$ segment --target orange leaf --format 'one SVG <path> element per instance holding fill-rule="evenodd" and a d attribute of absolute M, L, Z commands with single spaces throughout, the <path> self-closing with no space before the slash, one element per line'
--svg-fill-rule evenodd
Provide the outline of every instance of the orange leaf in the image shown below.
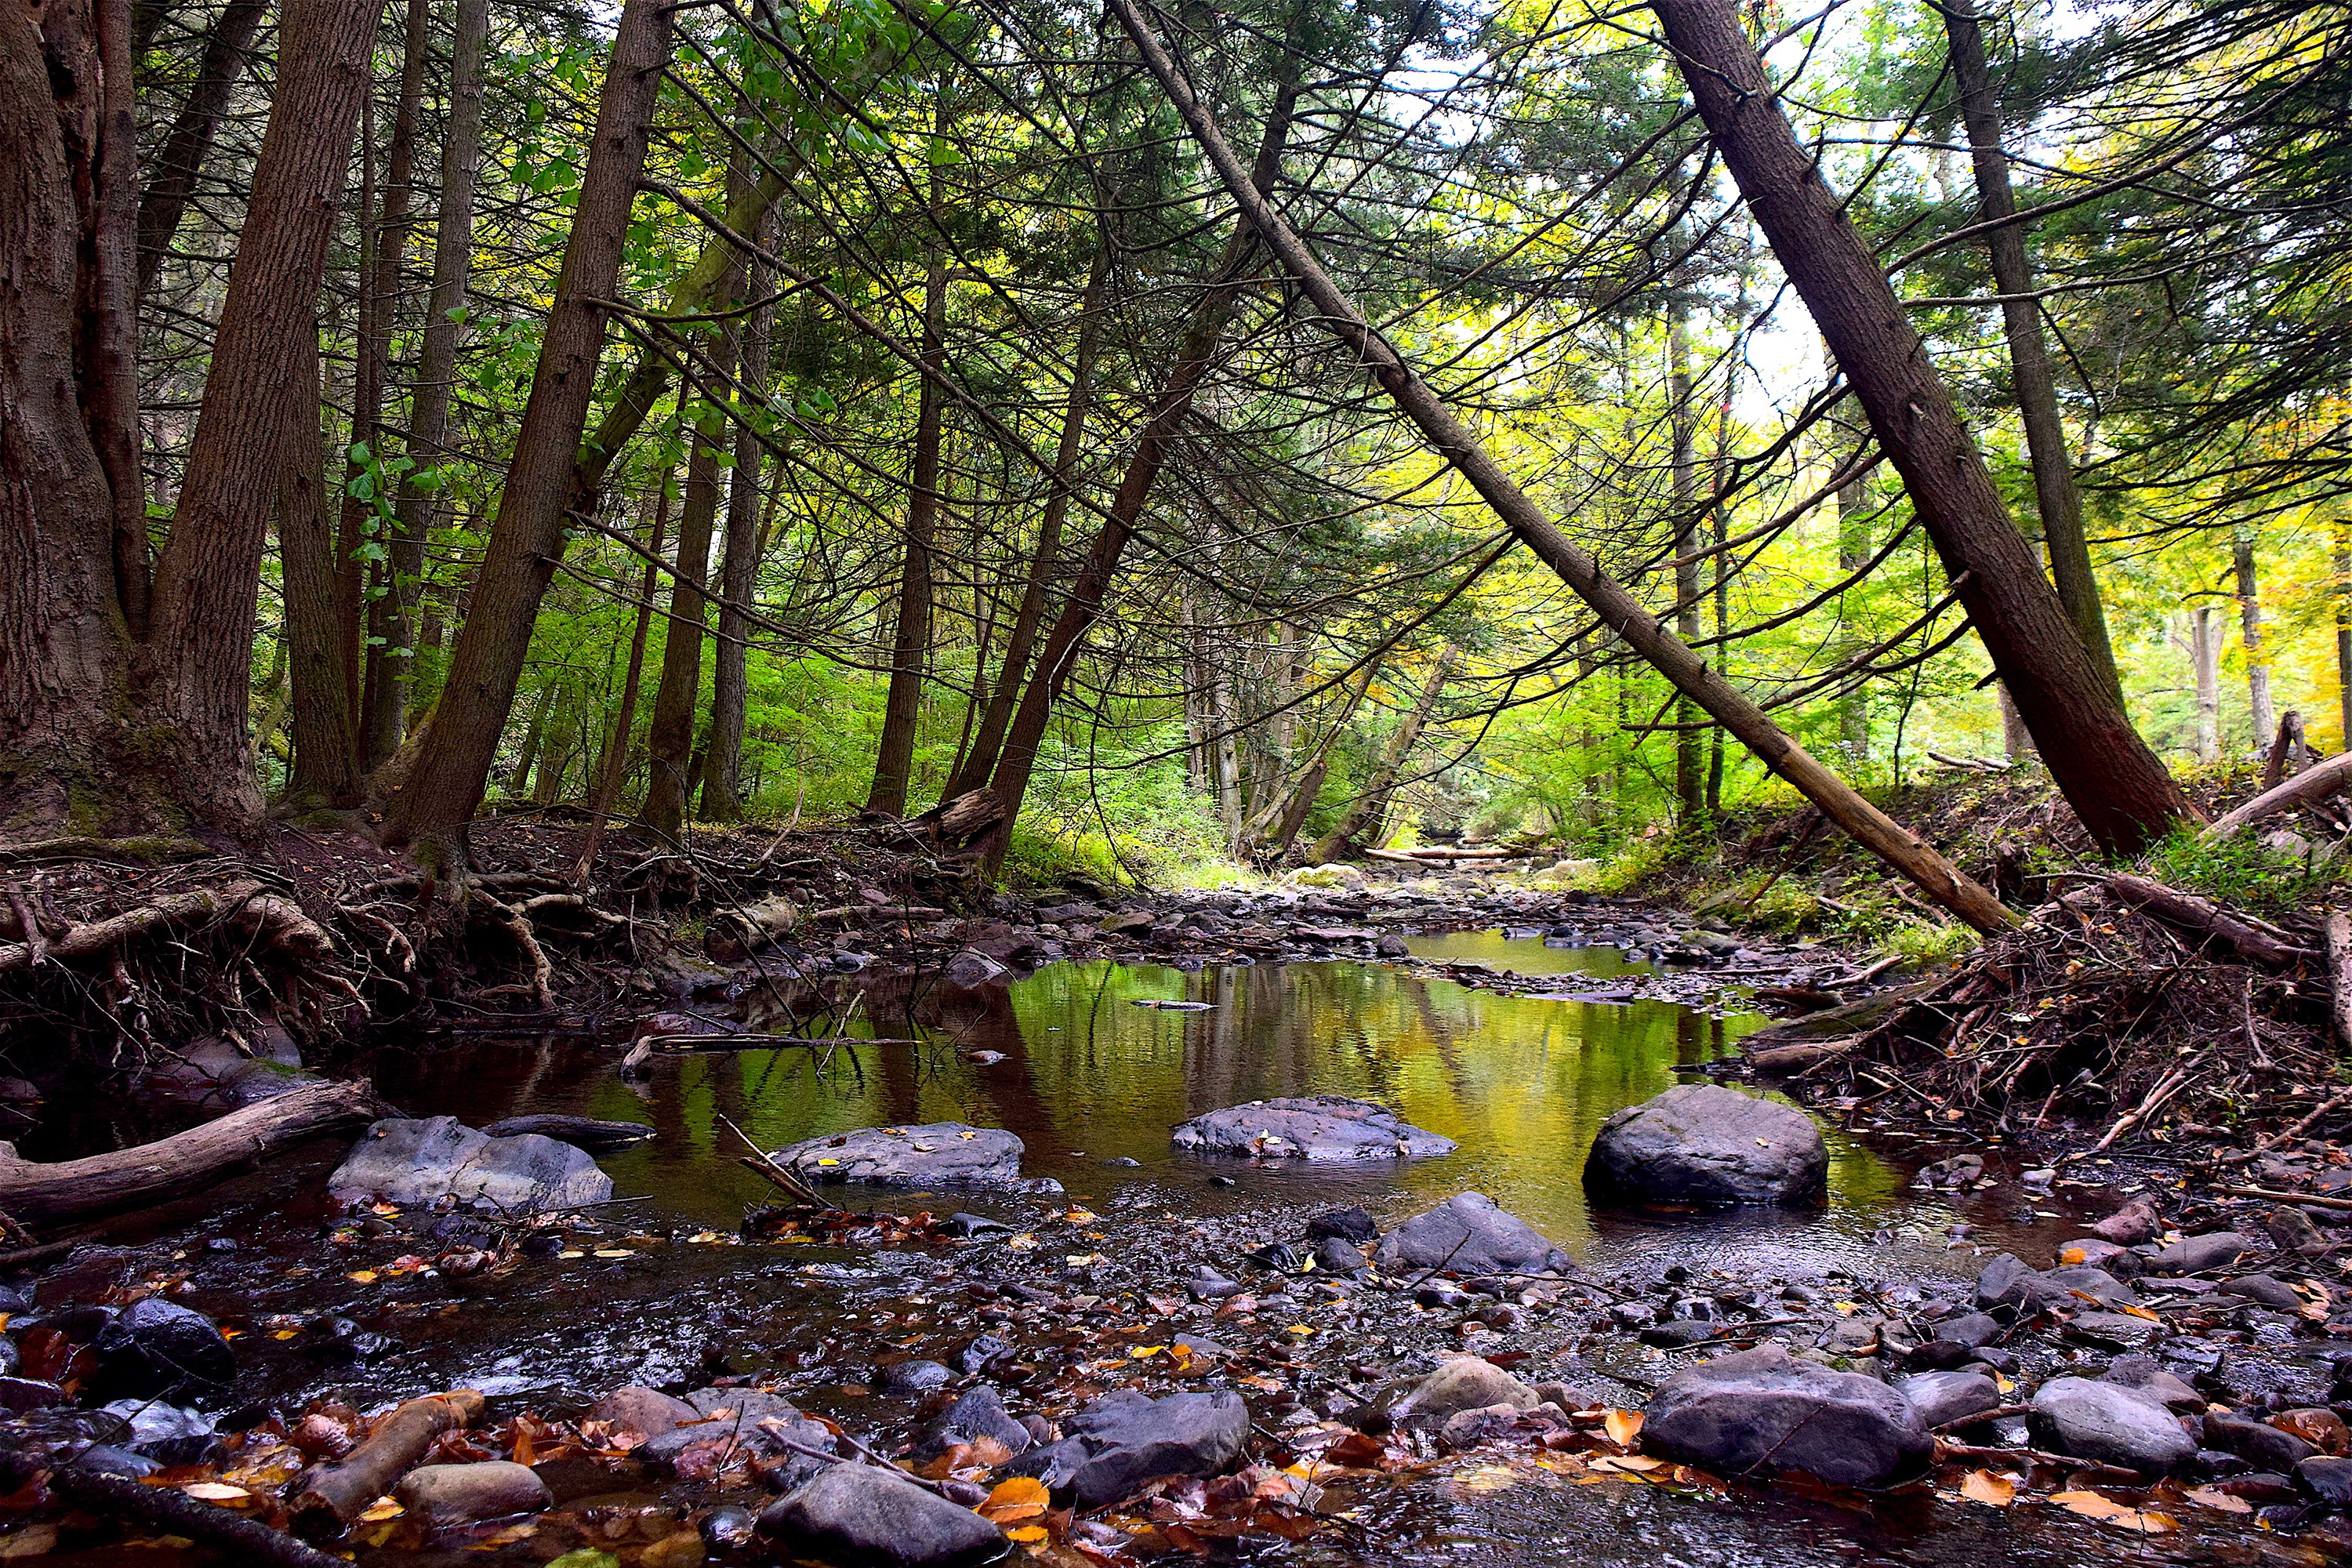
<path fill-rule="evenodd" d="M 2017 1484 L 2011 1477 L 1978 1469 L 1969 1471 L 1962 1479 L 1960 1493 L 1966 1500 L 1995 1507 L 2008 1507 L 2014 1500 Z"/>
<path fill-rule="evenodd" d="M 1644 1418 L 1643 1413 L 1612 1408 L 1603 1412 L 1603 1427 L 1610 1440 L 1619 1447 L 1629 1447 L 1638 1436 L 1643 1428 Z"/>
<path fill-rule="evenodd" d="M 1036 1478 L 1023 1477 L 1007 1479 L 995 1487 L 977 1510 L 983 1516 L 999 1524 L 1037 1517 L 1045 1512 L 1050 1501 L 1048 1489 Z"/>
<path fill-rule="evenodd" d="M 2178 1521 L 2165 1513 L 2142 1510 L 2114 1500 L 2095 1492 L 2079 1490 L 2054 1494 L 2051 1500 L 2081 1515 L 2124 1529 L 2148 1534 L 2165 1533 L 2179 1530 Z"/>

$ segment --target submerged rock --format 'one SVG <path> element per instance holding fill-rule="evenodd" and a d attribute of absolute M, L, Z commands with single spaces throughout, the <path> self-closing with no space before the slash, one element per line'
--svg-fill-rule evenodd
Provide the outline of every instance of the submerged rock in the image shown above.
<path fill-rule="evenodd" d="M 2031 1420 L 2038 1439 L 2046 1446 L 2072 1455 L 2151 1474 L 2165 1474 L 2186 1464 L 2194 1457 L 2198 1447 L 2170 1412 L 2153 1395 L 2132 1386 L 2065 1376 L 2044 1384 L 2032 1401 Z"/>
<path fill-rule="evenodd" d="M 1136 1391 L 1110 1395 L 1068 1422 L 1069 1434 L 1086 1442 L 1090 1457 L 1076 1471 L 1072 1482 L 1079 1507 L 1095 1508 L 1123 1500 L 1155 1478 L 1171 1475 L 1208 1476 L 1219 1472 L 1238 1457 L 1251 1426 L 1247 1407 L 1238 1394 L 1223 1391 L 1178 1393 L 1155 1400 Z"/>
<path fill-rule="evenodd" d="M 1477 1356 L 1458 1356 L 1447 1360 L 1389 1408 L 1394 1420 L 1442 1420 L 1462 1412 L 1507 1406 L 1516 1411 L 1532 1409 L 1542 1401 L 1534 1388 L 1502 1369 Z"/>
<path fill-rule="evenodd" d="M 1381 1268 L 1444 1268 L 1463 1276 L 1523 1273 L 1567 1268 L 1567 1255 L 1519 1218 L 1502 1210 L 1482 1193 L 1466 1192 L 1401 1224 L 1381 1242 L 1375 1259 Z"/>
<path fill-rule="evenodd" d="M 1405 1123 L 1385 1107 L 1337 1095 L 1274 1099 L 1212 1111 L 1178 1125 L 1171 1137 L 1180 1152 L 1325 1161 L 1437 1156 L 1454 1151 L 1454 1142 Z"/>
<path fill-rule="evenodd" d="M 1833 1484 L 1875 1489 L 1908 1479 L 1926 1470 L 1935 1446 L 1918 1410 L 1903 1394 L 1863 1373 L 1836 1372 L 1792 1358 L 1780 1345 L 1767 1345 L 1685 1369 L 1648 1403 L 1642 1429 L 1644 1450 L 1732 1475 L 1761 1469 L 1804 1472 Z"/>
<path fill-rule="evenodd" d="M 600 1204 L 612 1196 L 612 1181 L 582 1148 L 535 1133 L 495 1138 L 444 1116 L 420 1120 L 387 1119 L 373 1123 L 328 1180 L 331 1194 L 343 1202 L 373 1199 L 406 1206 L 429 1205 L 445 1197 L 513 1213 Z"/>
<path fill-rule="evenodd" d="M 1024 1181 L 1019 1171 L 1025 1146 L 1018 1136 L 1007 1131 L 945 1122 L 924 1125 L 869 1128 L 808 1140 L 777 1151 L 772 1157 L 804 1180 L 816 1183 L 854 1183 L 902 1187 L 1021 1187 L 1042 1192 L 1059 1192 L 1058 1183 Z"/>
<path fill-rule="evenodd" d="M 1820 1201 L 1826 1189 L 1827 1150 L 1819 1129 L 1806 1113 L 1790 1105 L 1754 1098 L 1717 1085 L 1681 1085 L 1612 1116 L 1603 1123 L 1586 1162 L 1585 1182 L 1596 1190 L 1645 1200 L 1707 1204 L 1807 1204 Z"/>
<path fill-rule="evenodd" d="M 815 1558 L 847 1568 L 971 1568 L 1005 1556 L 1012 1548 L 999 1528 L 972 1511 L 942 1499 L 896 1470 L 870 1465 L 841 1464 L 831 1466 L 765 1510 L 758 1519 L 758 1534 L 793 1558 Z"/>

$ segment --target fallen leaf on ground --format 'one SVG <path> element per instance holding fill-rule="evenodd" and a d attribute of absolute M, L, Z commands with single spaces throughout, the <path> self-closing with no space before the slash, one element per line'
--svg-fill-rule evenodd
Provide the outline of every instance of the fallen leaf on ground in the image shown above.
<path fill-rule="evenodd" d="M 2178 1530 L 2178 1521 L 2168 1515 L 2121 1503 L 2095 1492 L 2080 1490 L 2053 1494 L 2050 1500 L 2083 1516 L 2127 1530 L 2148 1534 L 2167 1533 Z"/>
<path fill-rule="evenodd" d="M 2011 1477 L 1978 1469 L 1969 1471 L 1963 1478 L 1959 1490 L 1962 1496 L 1969 1500 L 1996 1507 L 2007 1507 L 2014 1500 L 2017 1484 Z"/>
<path fill-rule="evenodd" d="M 1642 1431 L 1644 1418 L 1641 1412 L 1612 1408 L 1604 1411 L 1602 1419 L 1604 1429 L 1611 1442 L 1621 1447 L 1629 1447 Z"/>
<path fill-rule="evenodd" d="M 2243 1514 L 2252 1512 L 2252 1504 L 2243 1499 L 2208 1489 L 2198 1488 L 2186 1489 L 2183 1494 L 2187 1500 L 2202 1506 L 2234 1514 Z"/>

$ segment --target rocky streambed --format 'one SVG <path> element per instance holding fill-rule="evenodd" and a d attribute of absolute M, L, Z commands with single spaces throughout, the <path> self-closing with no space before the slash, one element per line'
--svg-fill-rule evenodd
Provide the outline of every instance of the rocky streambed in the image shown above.
<path fill-rule="evenodd" d="M 481 1046 L 378 1076 L 404 1108 L 450 1112 L 249 1178 L 205 1204 L 10 1280 L 6 1552 L 162 1552 L 257 1561 L 222 1520 L 372 1561 L 959 1563 L 1017 1552 L 1064 1563 L 1175 1557 L 1625 1562 L 2079 1560 L 2095 1553 L 2335 1555 L 2343 1538 L 2339 1277 L 2326 1205 L 2252 1203 L 2183 1185 L 2180 1171 L 1944 1142 L 1906 1159 L 1890 1106 L 1767 1104 L 1696 1081 L 1748 1025 L 1656 1001 L 1496 996 L 1422 973 L 1328 961 L 1250 966 L 1058 964 L 1017 985 L 933 997 L 929 1045 L 666 1057 L 635 1085 L 539 1044 Z M 1492 975 L 1585 952 L 1636 987 L 1676 983 L 1609 951 L 1517 941 L 1479 961 Z M 589 1115 L 649 1129 L 642 1140 L 562 1121 Z M 2327 1166 L 2326 1147 L 2270 1155 Z"/>

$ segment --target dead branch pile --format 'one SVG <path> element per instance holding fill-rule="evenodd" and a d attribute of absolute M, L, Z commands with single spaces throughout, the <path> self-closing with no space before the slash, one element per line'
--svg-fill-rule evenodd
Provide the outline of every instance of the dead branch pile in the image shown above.
<path fill-rule="evenodd" d="M 2127 1138 L 2210 1133 L 2210 1126 L 2300 1114 L 2336 1076 L 2331 973 L 2319 919 L 2276 925 L 2137 876 L 2096 877 L 2038 908 L 2020 930 L 1994 941 L 1937 984 L 1907 996 L 1871 1027 L 1815 1055 L 1815 1075 L 1845 1074 L 1858 1095 L 1907 1092 L 1947 1118 L 1985 1118 L 2004 1131 L 2048 1129 L 2058 1120 L 2103 1127 L 2102 1150 Z"/>

